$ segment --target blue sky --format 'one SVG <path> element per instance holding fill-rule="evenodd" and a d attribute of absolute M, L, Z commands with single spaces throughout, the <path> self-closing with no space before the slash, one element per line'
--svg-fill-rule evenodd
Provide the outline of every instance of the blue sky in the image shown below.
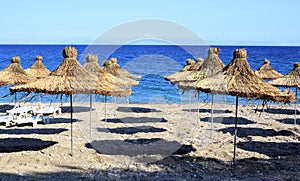
<path fill-rule="evenodd" d="M 181 24 L 194 32 L 206 42 L 211 45 L 300 45 L 300 1 L 296 0 L 218 0 L 211 1 L 207 0 L 124 0 L 87 0 L 83 1 L 71 0 L 50 0 L 46 1 L 26 0 L 9 0 L 1 2 L 0 11 L 0 44 L 89 44 L 103 33 L 120 24 L 136 20 L 148 18 L 167 20 Z"/>

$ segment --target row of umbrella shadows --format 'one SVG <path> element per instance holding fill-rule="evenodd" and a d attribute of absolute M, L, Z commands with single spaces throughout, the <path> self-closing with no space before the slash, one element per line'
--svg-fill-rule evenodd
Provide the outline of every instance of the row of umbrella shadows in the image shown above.
<path fill-rule="evenodd" d="M 233 162 L 236 162 L 236 141 L 238 117 L 237 118 L 238 110 L 238 98 L 242 97 L 250 99 L 253 98 L 261 99 L 265 101 L 286 102 L 291 102 L 295 101 L 295 125 L 296 123 L 296 106 L 297 88 L 300 88 L 300 62 L 296 62 L 292 71 L 284 76 L 277 72 L 270 66 L 270 60 L 265 60 L 263 65 L 258 70 L 254 71 L 251 68 L 247 60 L 247 51 L 244 49 L 236 49 L 233 53 L 233 59 L 226 67 L 219 57 L 220 48 L 209 48 L 207 57 L 205 61 L 199 57 L 196 63 L 190 59 L 187 60 L 186 65 L 182 70 L 171 75 L 165 77 L 165 79 L 170 81 L 173 84 L 184 91 L 189 90 L 196 90 L 199 97 L 199 91 L 212 94 L 212 105 L 213 103 L 213 95 L 216 94 L 230 95 L 236 97 L 236 101 L 234 137 L 234 143 Z M 273 86 L 290 87 L 296 87 L 296 95 L 290 90 L 281 91 Z M 266 79 L 274 80 L 270 82 L 265 82 Z M 212 113 L 212 119 L 213 117 L 213 111 Z"/>
<path fill-rule="evenodd" d="M 77 56 L 77 50 L 72 46 L 68 46 L 63 49 L 62 54 L 64 58 L 62 63 L 53 71 L 51 72 L 46 68 L 42 62 L 42 57 L 38 56 L 34 64 L 25 71 L 20 64 L 20 57 L 12 57 L 12 64 L 0 71 L 0 85 L 6 85 L 13 84 L 11 85 L 22 84 L 10 88 L 11 93 L 14 94 L 17 92 L 31 92 L 51 94 L 64 94 L 70 96 L 70 104 L 71 112 L 70 117 L 71 121 L 71 155 L 73 155 L 73 115 L 72 94 L 90 94 L 90 98 L 94 94 L 101 94 L 106 96 L 130 96 L 132 91 L 130 87 L 138 84 L 140 82 L 132 79 L 140 79 L 140 76 L 134 75 L 123 69 L 117 64 L 117 59 L 113 58 L 105 61 L 102 67 L 99 66 L 98 61 L 98 57 L 95 55 L 88 55 L 86 58 L 87 63 L 82 66 L 76 58 Z"/>

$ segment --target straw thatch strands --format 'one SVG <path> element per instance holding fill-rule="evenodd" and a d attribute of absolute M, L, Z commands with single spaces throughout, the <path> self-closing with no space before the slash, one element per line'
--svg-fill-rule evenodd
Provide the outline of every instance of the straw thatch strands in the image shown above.
<path fill-rule="evenodd" d="M 295 64 L 294 62 L 294 67 L 289 73 L 282 77 L 272 81 L 269 83 L 275 86 L 286 87 L 296 87 L 296 98 L 297 98 L 297 91 L 300 86 L 300 62 L 296 62 Z M 294 123 L 296 126 L 297 122 L 297 99 L 296 99 L 295 104 L 295 112 Z"/>
<path fill-rule="evenodd" d="M 288 87 L 295 87 L 300 86 L 300 62 L 296 62 L 295 64 L 294 62 L 294 67 L 289 73 L 282 77 L 272 81 L 269 83 L 275 86 Z"/>
<path fill-rule="evenodd" d="M 192 59 L 187 59 L 186 61 L 186 65 L 179 71 L 188 71 L 195 65 L 195 61 Z"/>
<path fill-rule="evenodd" d="M 115 76 L 120 77 L 126 77 L 132 79 L 139 79 L 142 77 L 140 76 L 134 75 L 130 73 L 126 70 L 121 68 L 119 64 L 118 65 L 117 60 L 116 58 L 112 58 L 109 60 L 105 60 L 103 66 L 102 70 L 104 71 L 102 72 L 106 72 L 110 73 Z"/>
<path fill-rule="evenodd" d="M 187 59 L 186 61 L 186 65 L 180 70 L 179 71 L 172 74 L 168 76 L 165 76 L 164 79 L 169 81 L 173 84 L 175 84 L 180 81 L 184 79 L 190 74 L 190 71 L 194 70 L 200 65 L 201 67 L 202 63 L 201 59 L 199 59 L 195 65 L 195 61 L 192 59 Z"/>
<path fill-rule="evenodd" d="M 86 62 L 83 66 L 87 71 L 97 76 L 98 77 L 100 82 L 105 81 L 103 82 L 107 82 L 113 85 L 115 85 L 121 87 L 126 87 L 138 85 L 139 83 L 138 81 L 130 79 L 126 77 L 117 77 L 111 74 L 112 73 L 104 72 L 103 69 L 99 66 L 98 61 L 98 57 L 95 55 L 88 55 L 86 58 Z"/>
<path fill-rule="evenodd" d="M 0 71 L 0 85 L 6 85 L 15 84 L 13 85 L 20 84 L 26 84 L 26 83 L 34 81 L 35 79 L 26 73 L 20 64 L 20 58 L 19 56 L 15 56 L 11 58 L 11 64 L 7 67 Z"/>
<path fill-rule="evenodd" d="M 190 70 L 188 71 L 194 71 L 199 70 L 201 66 L 204 62 L 204 59 L 203 59 L 199 57 L 199 58 L 196 59 L 196 63 L 188 69 Z"/>
<path fill-rule="evenodd" d="M 195 83 L 196 88 L 204 92 L 211 92 L 220 94 L 224 94 L 248 98 L 252 98 L 255 97 L 259 99 L 288 102 L 295 100 L 294 94 L 287 94 L 267 83 L 262 79 L 257 76 L 251 68 L 246 59 L 247 53 L 245 49 L 237 49 L 234 53 L 234 59 L 226 66 L 222 72 L 220 72 L 213 76 L 203 80 Z"/>
<path fill-rule="evenodd" d="M 37 56 L 36 59 L 35 63 L 32 66 L 25 70 L 25 72 L 29 75 L 38 79 L 48 76 L 51 72 L 46 68 L 42 61 L 43 59 L 43 57 L 41 56 Z"/>
<path fill-rule="evenodd" d="M 221 60 L 218 55 L 220 51 L 220 48 L 213 48 L 213 47 L 208 49 L 208 55 L 206 59 L 198 71 L 194 71 L 188 76 L 183 80 L 182 79 L 178 85 L 178 88 L 185 90 L 193 90 L 197 89 L 195 81 L 200 81 L 210 76 L 214 75 L 219 72 L 222 71 L 225 66 Z"/>
<path fill-rule="evenodd" d="M 196 88 L 201 91 L 208 93 L 215 93 L 236 96 L 235 126 L 234 145 L 234 150 L 233 161 L 235 161 L 236 146 L 237 124 L 238 101 L 238 97 L 254 98 L 255 97 L 259 99 L 287 102 L 295 100 L 295 95 L 290 91 L 282 92 L 276 88 L 271 85 L 267 83 L 262 79 L 258 77 L 250 67 L 246 59 L 247 53 L 245 49 L 236 49 L 234 52 L 234 59 L 223 70 L 223 71 L 216 74 L 201 81 L 197 82 Z"/>
<path fill-rule="evenodd" d="M 11 90 L 13 92 L 19 91 L 38 92 L 50 94 L 67 94 L 90 93 L 94 93 L 112 96 L 125 96 L 130 95 L 131 91 L 121 89 L 116 86 L 112 85 L 107 82 L 99 82 L 96 76 L 94 76 L 84 69 L 76 59 L 77 51 L 75 48 L 70 46 L 71 47 L 66 47 L 63 51 L 64 60 L 57 68 L 57 69 L 50 73 L 50 75 L 46 77 L 31 83 L 23 85 L 12 87 Z"/>
<path fill-rule="evenodd" d="M 258 76 L 263 79 L 268 80 L 272 80 L 282 77 L 283 75 L 274 70 L 270 65 L 270 60 L 265 59 L 263 65 L 256 70 L 255 73 Z"/>

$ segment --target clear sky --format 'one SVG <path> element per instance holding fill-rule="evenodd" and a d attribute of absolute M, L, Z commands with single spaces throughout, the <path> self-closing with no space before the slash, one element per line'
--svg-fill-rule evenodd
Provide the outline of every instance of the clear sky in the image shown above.
<path fill-rule="evenodd" d="M 74 0 L 7 0 L 0 3 L 0 44 L 89 44 L 105 31 L 120 24 L 139 19 L 150 18 L 167 20 L 178 23 L 188 28 L 205 40 L 208 44 L 221 45 L 300 45 L 300 0 L 190 0 L 84 0 L 80 1 Z"/>

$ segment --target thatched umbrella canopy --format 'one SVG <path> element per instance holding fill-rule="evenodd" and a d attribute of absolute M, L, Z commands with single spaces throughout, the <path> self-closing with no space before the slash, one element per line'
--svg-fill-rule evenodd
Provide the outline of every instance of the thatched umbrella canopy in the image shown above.
<path fill-rule="evenodd" d="M 197 66 L 202 62 L 200 61 L 195 64 L 195 61 L 192 59 L 186 59 L 186 65 L 180 70 L 179 71 L 172 74 L 164 77 L 164 79 L 169 81 L 174 84 L 178 81 L 182 79 L 188 75 L 190 74 L 190 69 L 195 69 L 196 67 Z"/>
<path fill-rule="evenodd" d="M 300 86 L 300 62 L 296 62 L 295 64 L 294 62 L 294 67 L 289 73 L 282 77 L 277 79 L 270 82 L 269 83 L 275 86 L 288 87 L 295 87 Z"/>
<path fill-rule="evenodd" d="M 77 54 L 77 50 L 72 46 L 68 46 L 63 49 L 62 54 L 64 58 L 63 62 L 57 67 L 57 69 L 50 73 L 50 75 L 44 78 L 38 79 L 37 81 L 23 85 L 16 86 L 10 88 L 11 92 L 23 91 L 30 92 L 37 92 L 51 94 L 63 94 L 70 95 L 71 117 L 71 155 L 73 152 L 73 147 L 72 126 L 73 120 L 72 115 L 73 111 L 72 104 L 72 94 L 90 94 L 94 93 L 99 94 L 114 96 L 128 96 L 132 93 L 130 89 L 122 89 L 112 85 L 106 82 L 99 82 L 96 76 L 91 75 L 89 72 L 84 69 L 76 59 Z"/>
<path fill-rule="evenodd" d="M 282 77 L 283 75 L 274 70 L 270 65 L 270 60 L 265 59 L 263 65 L 256 70 L 255 73 L 257 75 L 261 78 L 267 80 L 272 80 Z"/>
<path fill-rule="evenodd" d="M 4 85 L 8 85 L 12 84 L 16 85 L 17 84 L 25 84 L 34 81 L 35 79 L 26 73 L 20 64 L 20 58 L 19 56 L 15 56 L 11 58 L 11 64 L 2 70 L 0 72 L 0 86 Z"/>
<path fill-rule="evenodd" d="M 105 61 L 103 65 L 103 69 L 101 69 L 105 72 L 107 72 L 113 74 L 114 76 L 121 77 L 126 77 L 132 79 L 139 79 L 142 77 L 140 76 L 134 75 L 130 73 L 126 70 L 121 68 L 119 64 L 118 65 L 117 60 L 116 58 L 112 58 L 109 60 Z"/>
<path fill-rule="evenodd" d="M 185 90 L 193 90 L 197 89 L 195 86 L 194 82 L 196 81 L 200 81 L 217 73 L 221 71 L 222 71 L 225 66 L 222 61 L 219 57 L 218 55 L 220 51 L 220 48 L 215 48 L 213 47 L 208 49 L 208 55 L 206 59 L 198 71 L 195 71 L 180 81 L 178 85 L 178 88 Z"/>
<path fill-rule="evenodd" d="M 296 94 L 295 109 L 295 113 L 294 124 L 296 124 L 297 118 L 296 119 L 297 109 L 297 91 L 299 87 L 300 89 L 300 62 L 296 62 L 295 64 L 294 62 L 294 67 L 289 73 L 282 77 L 274 80 L 270 82 L 269 83 L 275 86 L 284 87 L 296 87 Z"/>
<path fill-rule="evenodd" d="M 203 59 L 199 57 L 199 58 L 196 59 L 196 63 L 188 69 L 190 70 L 188 71 L 195 71 L 199 70 L 203 63 L 204 63 L 204 59 Z"/>
<path fill-rule="evenodd" d="M 43 59 L 43 57 L 41 56 L 37 56 L 36 59 L 35 63 L 32 66 L 25 70 L 25 72 L 31 76 L 36 78 L 39 79 L 47 76 L 51 73 L 50 70 L 48 70 L 45 66 L 42 61 Z"/>
<path fill-rule="evenodd" d="M 98 62 L 98 58 L 97 55 L 95 55 L 91 54 L 86 57 L 86 62 L 83 66 L 87 71 L 97 76 L 98 77 L 100 82 L 103 81 L 108 82 L 113 85 L 115 85 L 121 87 L 125 87 L 138 85 L 139 82 L 135 80 L 130 79 L 126 77 L 117 77 L 111 74 L 112 73 L 104 72 L 103 69 L 99 66 Z"/>
<path fill-rule="evenodd" d="M 282 92 L 278 89 L 267 83 L 264 80 L 257 76 L 251 68 L 246 59 L 247 55 L 247 51 L 244 49 L 236 49 L 234 52 L 234 59 L 223 70 L 223 71 L 196 83 L 196 87 L 201 91 L 208 93 L 215 93 L 236 96 L 236 108 L 234 146 L 234 155 L 233 159 L 235 162 L 236 145 L 237 123 L 238 101 L 238 97 L 253 98 L 255 97 L 260 99 L 285 102 L 294 101 L 295 97 L 294 93 L 290 92 Z"/>

